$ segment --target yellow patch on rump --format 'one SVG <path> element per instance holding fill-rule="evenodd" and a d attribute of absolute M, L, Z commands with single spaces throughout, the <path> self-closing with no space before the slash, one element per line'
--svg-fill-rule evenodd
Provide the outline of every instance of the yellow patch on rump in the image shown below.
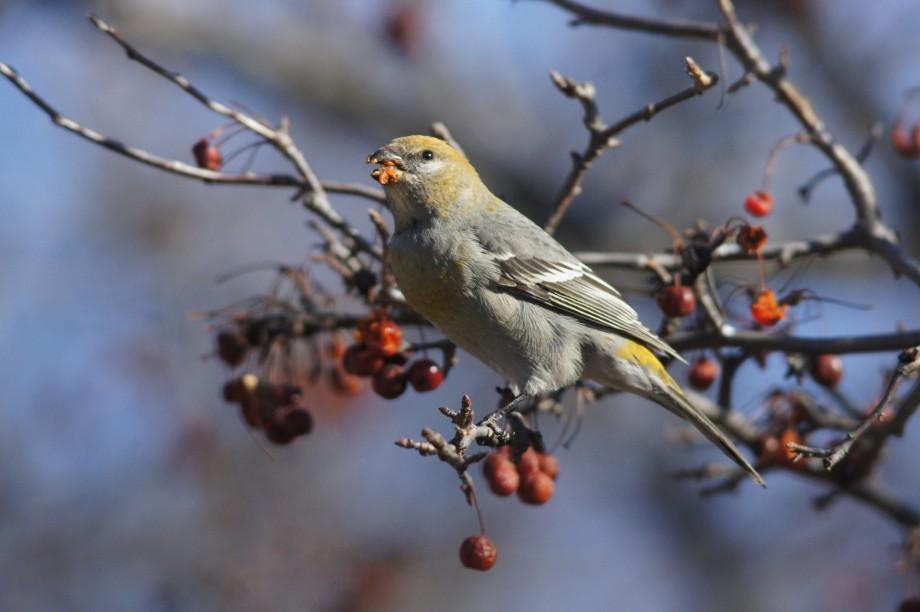
<path fill-rule="evenodd" d="M 679 389 L 679 385 L 673 379 L 668 372 L 665 367 L 654 353 L 643 345 L 625 338 L 616 350 L 616 355 L 621 358 L 653 372 L 662 380 L 670 386 Z"/>

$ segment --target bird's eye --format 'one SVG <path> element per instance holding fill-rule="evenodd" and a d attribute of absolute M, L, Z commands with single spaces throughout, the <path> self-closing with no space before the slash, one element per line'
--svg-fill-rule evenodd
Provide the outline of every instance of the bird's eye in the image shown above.
<path fill-rule="evenodd" d="M 423 159 L 429 161 L 434 159 L 434 153 L 430 150 L 426 150 L 421 153 L 422 160 Z"/>

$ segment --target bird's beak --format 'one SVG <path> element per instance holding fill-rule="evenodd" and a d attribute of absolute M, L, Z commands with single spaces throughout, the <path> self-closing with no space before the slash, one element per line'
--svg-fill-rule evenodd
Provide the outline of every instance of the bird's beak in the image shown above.
<path fill-rule="evenodd" d="M 387 167 L 391 166 L 402 167 L 402 158 L 385 147 L 379 149 L 367 157 L 366 163 L 371 164 L 379 164 L 382 166 Z"/>
<path fill-rule="evenodd" d="M 371 164 L 378 164 L 381 166 L 375 169 L 371 172 L 371 176 L 377 180 L 382 185 L 398 182 L 402 174 L 404 168 L 402 158 L 385 147 L 376 151 L 367 157 L 366 163 Z"/>

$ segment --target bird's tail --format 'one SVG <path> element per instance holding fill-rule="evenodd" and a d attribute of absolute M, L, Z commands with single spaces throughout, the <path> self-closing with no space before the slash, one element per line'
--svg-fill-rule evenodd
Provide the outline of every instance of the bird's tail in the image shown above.
<path fill-rule="evenodd" d="M 691 403 L 654 353 L 643 345 L 630 340 L 625 340 L 613 346 L 612 352 L 609 344 L 602 345 L 596 353 L 605 359 L 588 364 L 591 368 L 586 371 L 587 377 L 612 387 L 639 394 L 657 403 L 690 423 L 752 477 L 760 485 L 766 487 L 763 479 L 722 431 L 698 408 Z M 637 370 L 645 375 L 636 375 Z"/>
<path fill-rule="evenodd" d="M 756 470 L 741 453 L 727 436 L 698 408 L 691 403 L 675 383 L 674 385 L 666 385 L 661 392 L 647 397 L 690 423 L 708 439 L 716 445 L 740 467 L 744 469 L 760 486 L 766 487 L 764 480 Z"/>

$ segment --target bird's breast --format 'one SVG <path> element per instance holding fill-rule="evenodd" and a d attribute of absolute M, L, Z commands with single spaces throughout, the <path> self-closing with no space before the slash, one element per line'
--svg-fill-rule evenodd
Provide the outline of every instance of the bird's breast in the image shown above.
<path fill-rule="evenodd" d="M 468 267 L 470 255 L 468 246 L 461 243 L 442 244 L 423 235 L 404 235 L 396 234 L 390 244 L 388 250 L 388 260 L 401 290 L 412 308 L 440 327 L 447 327 L 464 312 L 463 302 L 472 296 L 471 278 Z"/>

